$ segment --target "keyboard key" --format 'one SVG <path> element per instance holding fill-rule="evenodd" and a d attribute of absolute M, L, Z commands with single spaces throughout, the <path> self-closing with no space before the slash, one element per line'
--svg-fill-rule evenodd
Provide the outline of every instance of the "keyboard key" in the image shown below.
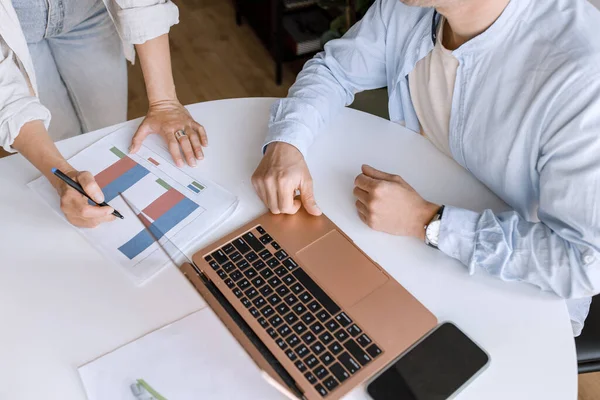
<path fill-rule="evenodd" d="M 334 360 L 334 357 L 328 352 L 325 353 L 319 357 L 320 359 L 324 364 L 326 366 L 330 365 Z"/>
<path fill-rule="evenodd" d="M 322 379 L 329 374 L 328 373 L 328 372 L 326 368 L 325 368 L 321 365 L 320 365 L 313 369 L 313 372 L 317 378 L 317 379 L 321 380 Z"/>
<path fill-rule="evenodd" d="M 219 270 L 219 265 L 216 261 L 212 260 L 209 262 L 209 266 L 210 265 L 212 269 L 216 271 L 218 268 Z"/>
<path fill-rule="evenodd" d="M 278 346 L 283 350 L 286 348 L 287 348 L 287 344 L 283 338 L 279 338 L 275 340 Z"/>
<path fill-rule="evenodd" d="M 258 296 L 258 291 L 253 287 L 252 287 L 244 292 L 247 297 L 251 300 L 257 296 Z"/>
<path fill-rule="evenodd" d="M 243 279 L 237 283 L 238 287 L 243 290 L 244 290 L 250 286 L 250 282 L 246 279 L 245 278 Z"/>
<path fill-rule="evenodd" d="M 291 328 L 298 334 L 304 334 L 305 331 L 306 333 L 307 327 L 302 322 L 298 322 Z"/>
<path fill-rule="evenodd" d="M 235 288 L 233 291 L 233 292 L 237 298 L 241 298 L 243 294 L 243 293 L 239 288 Z"/>
<path fill-rule="evenodd" d="M 314 321 L 317 319 L 310 313 L 307 313 L 302 316 L 302 320 L 307 324 L 309 325 Z"/>
<path fill-rule="evenodd" d="M 286 268 L 282 266 L 279 266 L 273 270 L 277 275 L 277 276 L 281 277 L 285 275 L 288 272 Z"/>
<path fill-rule="evenodd" d="M 261 312 L 265 318 L 269 318 L 271 316 L 275 313 L 274 309 L 270 306 L 267 305 L 266 307 L 262 308 Z"/>
<path fill-rule="evenodd" d="M 350 374 L 346 371 L 344 369 L 340 364 L 336 362 L 336 363 L 330 366 L 329 368 L 332 373 L 337 379 L 340 383 L 344 381 L 350 377 Z"/>
<path fill-rule="evenodd" d="M 347 329 L 348 333 L 349 333 L 354 337 L 355 337 L 363 332 L 362 331 L 355 323 L 348 328 Z"/>
<path fill-rule="evenodd" d="M 236 282 L 243 278 L 243 274 L 238 270 L 234 270 L 230 275 L 231 279 L 232 279 Z"/>
<path fill-rule="evenodd" d="M 317 365 L 318 361 L 318 360 L 315 356 L 311 354 L 311 355 L 304 360 L 309 369 L 310 367 L 311 369 Z"/>
<path fill-rule="evenodd" d="M 290 306 L 292 306 L 299 301 L 297 297 L 292 294 L 290 294 L 284 298 L 285 302 Z"/>
<path fill-rule="evenodd" d="M 284 315 L 288 313 L 290 310 L 290 308 L 285 304 L 283 303 L 279 303 L 275 308 L 280 315 Z"/>
<path fill-rule="evenodd" d="M 334 333 L 334 335 L 340 342 L 344 342 L 345 340 L 349 338 L 349 336 L 347 332 L 342 329 Z"/>
<path fill-rule="evenodd" d="M 263 249 L 258 255 L 264 260 L 269 259 L 272 255 L 267 249 Z"/>
<path fill-rule="evenodd" d="M 314 384 L 316 381 L 316 377 L 310 372 L 309 372 L 304 375 L 306 379 L 307 379 L 309 383 Z"/>
<path fill-rule="evenodd" d="M 313 352 L 317 355 L 321 354 L 324 350 L 325 352 L 325 347 L 319 342 L 317 342 L 311 346 L 310 347 Z"/>
<path fill-rule="evenodd" d="M 314 333 L 317 335 L 321 333 L 324 329 L 323 325 L 318 322 L 317 322 L 310 326 L 313 333 Z"/>
<path fill-rule="evenodd" d="M 267 234 L 264 235 L 260 237 L 260 239 L 261 242 L 266 245 L 267 244 L 271 242 L 273 240 L 271 236 Z"/>
<path fill-rule="evenodd" d="M 284 261 L 283 260 L 283 264 L 289 271 L 293 271 L 296 267 L 297 269 L 298 265 L 293 259 L 289 258 Z"/>
<path fill-rule="evenodd" d="M 209 263 L 211 260 L 212 262 L 212 258 L 209 254 L 208 256 L 206 256 L 205 255 L 204 260 Z"/>
<path fill-rule="evenodd" d="M 277 242 L 273 241 L 272 243 L 271 241 L 271 244 L 275 250 L 279 250 L 281 248 L 279 244 Z"/>
<path fill-rule="evenodd" d="M 371 346 L 366 349 L 367 353 L 373 358 L 375 358 L 382 353 L 381 349 L 375 344 L 372 344 Z"/>
<path fill-rule="evenodd" d="M 291 325 L 298 321 L 299 319 L 299 317 L 295 314 L 291 312 L 289 314 L 285 315 L 285 317 L 284 318 L 287 323 Z"/>
<path fill-rule="evenodd" d="M 258 255 L 254 252 L 251 252 L 245 255 L 246 260 L 247 260 L 251 263 L 258 259 Z"/>
<path fill-rule="evenodd" d="M 259 290 L 262 295 L 266 297 L 275 292 L 274 291 L 270 286 L 264 286 Z"/>
<path fill-rule="evenodd" d="M 363 347 L 369 346 L 368 345 L 372 342 L 370 338 L 365 334 L 362 334 L 356 339 L 359 344 Z"/>
<path fill-rule="evenodd" d="M 258 271 L 262 271 L 261 270 L 266 267 L 266 263 L 263 262 L 265 261 L 260 260 L 258 261 L 257 261 L 252 264 L 254 268 Z"/>
<path fill-rule="evenodd" d="M 228 278 L 228 279 L 225 280 L 225 284 L 231 289 L 233 289 L 235 286 L 235 282 L 234 284 L 233 280 Z"/>
<path fill-rule="evenodd" d="M 240 300 L 245 307 L 247 308 L 251 307 L 251 303 L 248 299 L 244 297 L 245 298 L 240 299 Z"/>
<path fill-rule="evenodd" d="M 323 344 L 327 345 L 334 340 L 334 339 L 331 333 L 327 332 L 325 332 L 319 336 L 319 338 L 323 343 Z"/>
<path fill-rule="evenodd" d="M 222 250 L 227 254 L 229 254 L 235 250 L 235 249 L 232 243 L 228 243 L 228 244 L 222 247 Z"/>
<path fill-rule="evenodd" d="M 279 250 L 274 255 L 280 262 L 288 257 L 288 254 L 283 250 Z"/>
<path fill-rule="evenodd" d="M 276 328 L 281 325 L 284 321 L 283 320 L 279 315 L 275 315 L 269 319 L 270 324 L 275 328 Z"/>
<path fill-rule="evenodd" d="M 299 346 L 298 346 L 295 351 L 299 357 L 303 358 L 309 353 L 309 349 L 303 344 Z"/>
<path fill-rule="evenodd" d="M 229 256 L 232 262 L 237 262 L 242 260 L 242 255 L 237 251 L 233 253 Z"/>
<path fill-rule="evenodd" d="M 356 342 L 352 339 L 351 339 L 344 343 L 344 346 L 357 361 L 363 366 L 369 363 L 372 359 L 368 354 L 364 352 Z"/>
<path fill-rule="evenodd" d="M 234 264 L 230 262 L 226 262 L 223 266 L 224 271 L 228 273 L 230 273 L 235 270 L 235 266 Z"/>
<path fill-rule="evenodd" d="M 243 271 L 250 266 L 250 263 L 246 260 L 242 259 L 244 260 L 242 260 L 236 264 L 239 270 Z"/>
<path fill-rule="evenodd" d="M 224 251 L 220 249 L 211 254 L 215 261 L 216 261 L 221 265 L 228 261 L 227 257 L 224 252 Z"/>
<path fill-rule="evenodd" d="M 296 280 L 294 276 L 290 274 L 290 275 L 285 276 L 282 280 L 289 286 L 296 282 Z"/>
<path fill-rule="evenodd" d="M 286 354 L 291 361 L 294 361 L 297 357 L 295 353 L 294 353 L 292 349 L 288 349 L 286 352 Z"/>
<path fill-rule="evenodd" d="M 286 325 L 284 325 L 277 329 L 277 330 L 279 334 L 283 337 L 285 337 L 291 333 L 292 332 L 290 328 Z"/>
<path fill-rule="evenodd" d="M 259 289 L 264 285 L 266 284 L 266 283 L 263 278 L 259 277 L 257 277 L 252 280 L 252 284 L 255 285 L 253 286 Z"/>
<path fill-rule="evenodd" d="M 315 300 L 308 304 L 308 308 L 315 313 L 321 309 L 321 305 Z"/>
<path fill-rule="evenodd" d="M 280 285 L 276 290 L 276 291 L 281 297 L 285 296 L 290 292 L 287 286 L 283 285 Z"/>
<path fill-rule="evenodd" d="M 307 344 L 309 345 L 316 340 L 316 337 L 310 332 L 302 336 L 303 341 Z"/>
<path fill-rule="evenodd" d="M 292 309 L 297 315 L 301 315 L 307 310 L 305 306 L 300 303 L 296 303 L 292 308 Z"/>
<path fill-rule="evenodd" d="M 248 253 L 246 252 L 250 251 L 250 248 L 246 242 L 241 238 L 238 238 L 233 241 L 233 244 L 240 253 L 243 254 Z"/>
<path fill-rule="evenodd" d="M 299 295 L 299 299 L 305 304 L 306 304 L 312 300 L 313 300 L 313 297 L 306 291 Z"/>
<path fill-rule="evenodd" d="M 290 347 L 294 347 L 300 343 L 300 339 L 294 334 L 290 336 L 286 339 L 286 341 Z"/>
<path fill-rule="evenodd" d="M 280 279 L 275 276 L 272 276 L 268 281 L 269 284 L 274 288 L 278 287 L 281 283 Z"/>
<path fill-rule="evenodd" d="M 227 274 L 221 269 L 220 268 L 217 272 L 218 276 L 222 279 L 223 279 L 227 278 Z"/>
<path fill-rule="evenodd" d="M 329 345 L 328 349 L 335 355 L 339 354 L 343 349 L 339 343 L 337 342 L 335 342 L 330 345 Z"/>
<path fill-rule="evenodd" d="M 273 276 L 274 276 L 274 274 L 272 270 L 268 268 L 264 268 L 260 273 L 261 275 L 264 279 L 268 279 Z"/>
<path fill-rule="evenodd" d="M 332 320 L 327 321 L 325 325 L 327 329 L 331 332 L 335 332 L 340 326 L 338 322 L 334 319 L 330 319 Z"/>
<path fill-rule="evenodd" d="M 247 244 L 248 243 L 253 250 L 257 252 L 262 250 L 263 248 L 264 250 L 264 246 L 256 237 L 252 232 L 249 232 L 245 234 L 244 233 L 243 238 Z"/>
<path fill-rule="evenodd" d="M 323 385 L 330 391 L 334 390 L 338 385 L 338 383 L 334 377 L 330 376 L 323 380 Z"/>
<path fill-rule="evenodd" d="M 328 319 L 330 318 L 329 312 L 328 314 L 327 311 L 323 310 L 320 310 L 320 311 L 316 313 L 317 318 L 322 322 L 324 322 Z"/>
<path fill-rule="evenodd" d="M 267 332 L 272 338 L 276 338 L 278 335 L 274 328 L 270 327 L 268 329 L 267 327 Z"/>
<path fill-rule="evenodd" d="M 268 327 L 268 323 L 266 319 L 264 317 L 260 317 L 259 319 L 258 317 L 258 321 L 260 325 L 264 328 L 266 328 Z"/>
<path fill-rule="evenodd" d="M 255 229 L 262 235 L 264 235 L 266 232 L 262 226 L 259 226 Z"/>
<path fill-rule="evenodd" d="M 280 264 L 278 260 L 274 258 L 272 258 L 266 261 L 266 262 L 269 267 L 273 270 L 274 270 L 281 265 Z"/>
<path fill-rule="evenodd" d="M 317 384 L 316 386 L 315 384 L 315 388 L 320 395 L 324 397 L 327 395 L 327 391 L 321 384 Z"/>
<path fill-rule="evenodd" d="M 281 302 L 281 298 L 276 294 L 271 294 L 267 299 L 268 302 L 273 306 L 274 306 Z"/>
<path fill-rule="evenodd" d="M 253 317 L 258 318 L 260 315 L 259 311 L 254 307 L 251 307 L 249 310 L 249 311 Z"/>
<path fill-rule="evenodd" d="M 253 300 L 253 305 L 259 309 L 263 307 L 266 303 L 266 302 L 263 297 L 260 297 L 259 295 L 259 297 Z"/>
<path fill-rule="evenodd" d="M 257 273 L 255 269 L 251 268 L 248 268 L 244 273 L 245 276 L 249 279 L 251 279 L 257 276 L 258 273 Z"/>
<path fill-rule="evenodd" d="M 294 293 L 297 294 L 301 293 L 304 289 L 301 284 L 297 283 L 296 283 L 292 285 L 291 288 Z"/>
<path fill-rule="evenodd" d="M 307 368 L 305 364 L 300 360 L 297 360 L 295 363 L 296 366 L 300 372 L 304 372 Z"/>
<path fill-rule="evenodd" d="M 347 352 L 345 352 L 338 356 L 339 360 L 346 369 L 352 374 L 356 373 L 361 367 L 360 366 Z"/>

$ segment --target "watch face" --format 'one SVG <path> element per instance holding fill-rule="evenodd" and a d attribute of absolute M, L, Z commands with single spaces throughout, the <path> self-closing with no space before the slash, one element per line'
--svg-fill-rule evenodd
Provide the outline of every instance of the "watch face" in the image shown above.
<path fill-rule="evenodd" d="M 435 221 L 431 222 L 427 227 L 426 232 L 426 237 L 429 242 L 433 245 L 437 246 L 438 244 L 439 235 L 441 223 L 440 219 Z"/>

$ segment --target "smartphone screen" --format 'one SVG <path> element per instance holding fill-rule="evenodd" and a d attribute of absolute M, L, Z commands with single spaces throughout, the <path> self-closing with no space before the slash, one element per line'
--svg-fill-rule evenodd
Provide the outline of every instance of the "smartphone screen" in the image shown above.
<path fill-rule="evenodd" d="M 483 368 L 489 361 L 487 354 L 454 325 L 450 323 L 444 323 L 391 365 L 368 385 L 367 392 L 375 400 L 447 400 L 452 395 Z"/>

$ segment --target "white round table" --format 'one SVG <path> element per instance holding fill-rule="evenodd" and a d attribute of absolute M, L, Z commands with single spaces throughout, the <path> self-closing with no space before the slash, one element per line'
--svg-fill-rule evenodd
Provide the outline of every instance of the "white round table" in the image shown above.
<path fill-rule="evenodd" d="M 469 277 L 465 266 L 414 239 L 395 237 L 373 231 L 361 222 L 354 209 L 353 182 L 363 162 L 402 176 L 428 200 L 476 210 L 487 208 L 502 210 L 507 207 L 460 166 L 440 153 L 422 137 L 388 121 L 351 109 L 345 109 L 313 146 L 308 161 L 315 183 L 316 198 L 322 210 L 364 250 L 412 293 L 442 321 L 452 320 L 490 353 L 490 367 L 459 395 L 458 399 L 540 399 L 575 400 L 577 395 L 576 355 L 565 302 L 527 285 L 501 282 L 481 272 Z M 136 287 L 67 223 L 48 208 L 26 185 L 40 174 L 19 155 L 0 160 L 0 399 L 24 399 L 53 398 L 64 400 L 85 399 L 85 393 L 79 379 L 77 367 L 146 333 L 195 311 L 204 305 L 176 268 L 166 269 L 143 287 Z M 265 136 L 271 99 L 236 99 L 201 103 L 189 107 L 193 116 L 206 127 L 210 141 L 205 160 L 198 166 L 205 176 L 240 196 L 241 208 L 230 220 L 196 244 L 200 248 L 264 212 L 265 208 L 253 191 L 250 177 L 261 156 L 261 144 Z M 60 150 L 68 158 L 115 129 L 108 128 L 58 143 Z M 367 398 L 358 388 L 348 396 L 354 399 Z"/>

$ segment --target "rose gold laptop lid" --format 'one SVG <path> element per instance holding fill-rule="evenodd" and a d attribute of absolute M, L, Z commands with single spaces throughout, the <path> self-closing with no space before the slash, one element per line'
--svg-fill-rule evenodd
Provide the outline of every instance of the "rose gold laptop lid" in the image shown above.
<path fill-rule="evenodd" d="M 338 399 L 379 371 L 437 325 L 437 320 L 433 314 L 361 250 L 326 216 L 314 217 L 302 210 L 294 215 L 281 215 L 265 214 L 194 254 L 193 262 L 208 277 L 295 381 L 307 399 Z M 182 267 L 182 271 L 260 367 L 285 387 L 283 382 L 204 286 L 191 265 L 187 264 Z M 274 293 L 280 300 L 274 304 L 269 303 Z M 267 315 L 262 313 L 270 307 L 274 312 Z M 320 307 L 315 309 L 309 307 L 316 301 Z M 309 350 L 300 354 L 302 345 Z M 241 246 L 254 242 L 256 249 L 250 246 Z M 260 251 L 257 240 L 265 249 Z M 342 350 L 332 346 L 336 342 Z M 304 338 L 314 339 L 307 343 Z M 266 274 L 267 268 L 273 274 Z M 282 321 L 275 319 L 279 315 Z"/>

